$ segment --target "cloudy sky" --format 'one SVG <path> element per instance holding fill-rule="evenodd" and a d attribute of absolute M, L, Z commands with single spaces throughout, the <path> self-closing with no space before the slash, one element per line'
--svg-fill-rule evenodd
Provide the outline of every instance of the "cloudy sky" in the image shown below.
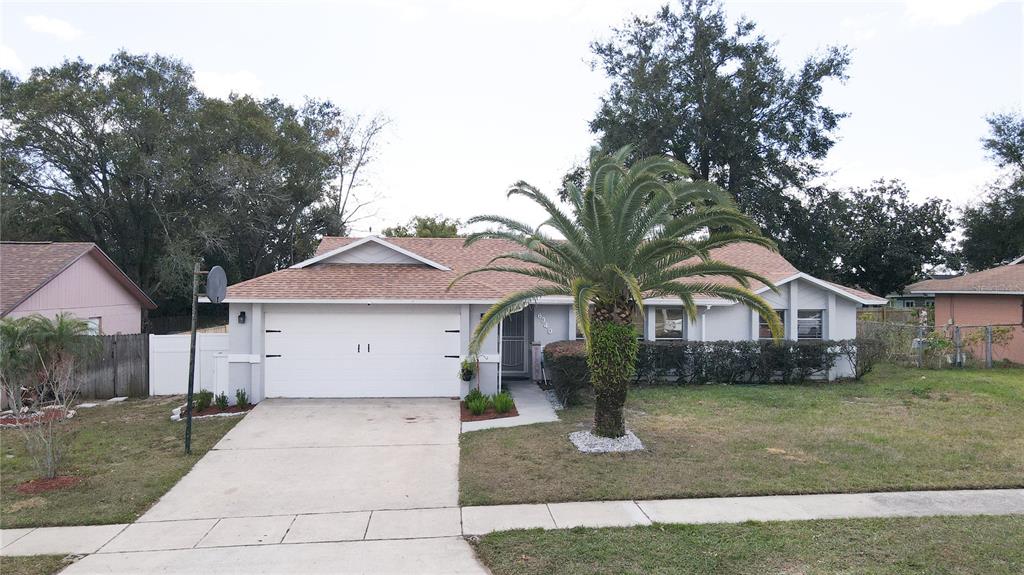
<path fill-rule="evenodd" d="M 393 120 L 364 193 L 380 194 L 375 216 L 361 222 L 362 232 L 408 219 L 411 215 L 437 213 L 460 218 L 495 210 L 537 222 L 540 215 L 518 200 L 506 201 L 503 190 L 520 178 L 553 191 L 566 169 L 583 159 L 594 138 L 586 126 L 608 81 L 590 67 L 589 42 L 604 37 L 633 13 L 652 13 L 663 1 L 559 0 L 474 1 L 474 0 L 334 2 L 3 2 L 0 6 L 0 65 L 23 77 L 34 66 L 49 66 L 76 56 L 97 64 L 119 49 L 177 56 L 193 66 L 197 85 L 209 95 L 225 97 L 231 90 L 301 102 L 304 97 L 328 98 L 354 113 L 384 113 Z M 853 50 L 848 82 L 827 84 L 823 100 L 851 116 L 841 123 L 838 142 L 826 162 L 832 184 L 862 186 L 879 177 L 904 179 L 917 199 L 937 195 L 959 205 L 973 200 L 996 171 L 980 149 L 987 114 L 1020 110 L 1024 100 L 1024 5 L 983 0 L 909 0 L 905 2 L 726 2 L 728 15 L 751 17 L 767 37 L 778 41 L 778 52 L 789 67 L 832 44 L 845 44 Z"/>

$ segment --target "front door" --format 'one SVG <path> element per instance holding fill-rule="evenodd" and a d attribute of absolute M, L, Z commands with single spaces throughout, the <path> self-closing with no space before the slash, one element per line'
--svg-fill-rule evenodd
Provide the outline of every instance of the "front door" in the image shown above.
<path fill-rule="evenodd" d="M 505 317 L 502 323 L 501 330 L 502 348 L 501 352 L 502 370 L 505 375 L 522 375 L 526 373 L 527 363 L 527 326 L 526 322 L 527 314 L 525 309 Z"/>

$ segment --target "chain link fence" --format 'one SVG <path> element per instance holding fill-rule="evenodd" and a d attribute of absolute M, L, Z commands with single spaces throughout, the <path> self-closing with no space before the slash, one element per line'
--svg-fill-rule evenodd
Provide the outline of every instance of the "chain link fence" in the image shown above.
<path fill-rule="evenodd" d="M 858 320 L 858 337 L 876 340 L 880 343 L 885 361 L 897 364 L 936 369 L 947 367 L 984 367 L 989 368 L 1007 361 L 1007 347 L 1014 336 L 1014 325 L 962 325 L 950 324 L 937 327 L 922 316 L 919 322 L 909 323 L 863 319 Z"/>

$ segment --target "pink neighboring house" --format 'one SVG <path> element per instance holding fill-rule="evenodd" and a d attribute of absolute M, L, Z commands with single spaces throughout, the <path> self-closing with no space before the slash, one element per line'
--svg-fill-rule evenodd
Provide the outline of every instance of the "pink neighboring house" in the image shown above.
<path fill-rule="evenodd" d="M 155 309 L 156 305 L 108 256 L 93 243 L 77 242 L 0 242 L 0 317 L 22 317 L 36 313 L 52 317 L 61 312 L 68 312 L 91 323 L 98 334 L 141 333 L 143 310 Z"/>

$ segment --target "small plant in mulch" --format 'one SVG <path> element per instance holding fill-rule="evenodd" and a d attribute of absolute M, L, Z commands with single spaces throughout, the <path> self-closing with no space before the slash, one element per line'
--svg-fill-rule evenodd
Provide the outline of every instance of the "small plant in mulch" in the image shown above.
<path fill-rule="evenodd" d="M 236 405 L 229 405 L 228 396 L 223 392 L 215 396 L 211 391 L 203 389 L 194 394 L 193 408 L 192 413 L 193 418 L 223 414 L 233 414 L 245 412 L 253 409 L 254 405 L 250 403 L 246 391 L 242 389 L 236 390 L 235 396 L 236 400 Z M 185 405 L 172 411 L 172 419 L 185 419 Z"/>
<path fill-rule="evenodd" d="M 513 417 L 518 415 L 513 399 L 508 392 L 503 392 L 490 397 L 480 392 L 478 388 L 474 388 L 467 395 L 461 405 L 461 421 L 476 421 L 507 417 Z"/>
<path fill-rule="evenodd" d="M 202 412 L 208 409 L 213 402 L 214 394 L 210 391 L 202 388 L 200 391 L 194 394 L 193 415 L 197 412 Z"/>

